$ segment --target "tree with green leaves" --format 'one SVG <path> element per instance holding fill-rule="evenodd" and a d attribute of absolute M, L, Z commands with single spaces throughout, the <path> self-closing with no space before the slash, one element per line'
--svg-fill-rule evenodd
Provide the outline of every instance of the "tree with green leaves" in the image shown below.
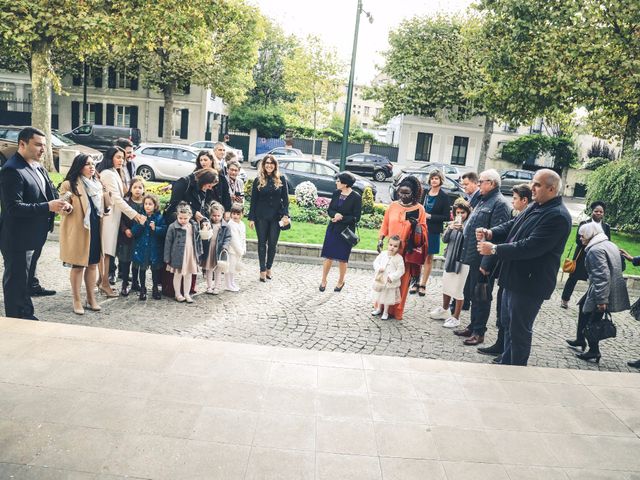
<path fill-rule="evenodd" d="M 304 42 L 294 50 L 293 56 L 285 59 L 285 87 L 287 92 L 295 96 L 295 100 L 291 105 L 293 119 L 305 124 L 311 124 L 313 128 L 313 144 L 312 151 L 315 151 L 315 141 L 317 133 L 318 123 L 329 114 L 327 105 L 339 98 L 341 86 L 343 82 L 342 74 L 344 66 L 338 59 L 335 50 L 324 47 L 318 37 L 308 36 Z"/>
<path fill-rule="evenodd" d="M 212 2 L 205 0 L 192 0 L 188 2 L 178 2 L 167 0 L 141 0 L 135 1 L 122 0 L 112 3 L 122 25 L 127 25 L 125 34 L 114 37 L 114 51 L 134 60 L 140 67 L 141 76 L 145 85 L 161 92 L 164 97 L 163 142 L 171 142 L 174 129 L 174 95 L 192 84 L 211 89 L 216 96 L 221 97 L 229 104 L 238 104 L 244 99 L 247 90 L 252 87 L 251 69 L 257 59 L 257 50 L 262 33 L 262 19 L 256 8 L 248 6 L 239 0 L 223 0 Z"/>
<path fill-rule="evenodd" d="M 487 71 L 491 76 L 486 97 L 492 107 L 503 113 L 504 118 L 515 123 L 523 123 L 542 116 L 553 116 L 556 112 L 569 114 L 582 105 L 588 109 L 591 128 L 595 134 L 606 138 L 623 140 L 623 151 L 627 152 L 632 149 L 640 135 L 640 3 L 626 0 L 597 0 L 540 2 L 532 0 L 480 0 L 478 7 L 484 19 L 483 32 L 485 38 L 494 48 L 486 51 Z"/>
<path fill-rule="evenodd" d="M 258 51 L 258 58 L 252 72 L 253 80 L 255 85 L 247 94 L 246 104 L 266 107 L 294 101 L 294 97 L 285 88 L 284 67 L 285 59 L 291 58 L 299 43 L 296 37 L 292 35 L 286 35 L 280 26 L 270 19 L 265 19 L 264 36 Z"/>
<path fill-rule="evenodd" d="M 284 134 L 286 129 L 286 124 L 282 108 L 278 106 L 269 106 L 265 107 L 261 106 L 243 105 L 232 109 L 229 116 L 229 125 L 231 129 L 249 133 L 253 128 L 257 129 L 258 136 L 266 138 L 277 138 Z"/>
<path fill-rule="evenodd" d="M 496 113 L 488 108 L 482 93 L 486 76 L 482 64 L 483 45 L 480 41 L 480 19 L 475 17 L 437 15 L 432 17 L 413 17 L 402 22 L 398 28 L 389 34 L 390 49 L 384 53 L 384 64 L 380 71 L 388 80 L 368 90 L 366 95 L 384 103 L 381 116 L 384 121 L 399 114 L 406 114 L 433 117 L 437 120 L 461 121 L 477 115 L 485 116 L 485 127 L 478 168 L 483 171 Z"/>
<path fill-rule="evenodd" d="M 103 3 L 99 0 L 0 0 L 0 64 L 12 70 L 25 70 L 30 72 L 32 85 L 32 125 L 44 131 L 47 137 L 47 147 L 42 164 L 49 170 L 53 169 L 51 142 L 51 91 L 61 92 L 59 63 L 53 62 L 56 55 L 66 58 L 82 59 L 103 47 L 102 38 L 94 33 L 98 26 L 109 22 L 109 18 L 103 15 Z"/>

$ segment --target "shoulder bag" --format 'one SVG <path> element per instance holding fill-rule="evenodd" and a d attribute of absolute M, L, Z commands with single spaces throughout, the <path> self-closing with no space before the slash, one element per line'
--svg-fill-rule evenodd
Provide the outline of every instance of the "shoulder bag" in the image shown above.
<path fill-rule="evenodd" d="M 571 274 L 575 272 L 576 268 L 577 262 L 584 250 L 584 246 L 579 252 L 577 255 L 575 260 L 574 260 L 570 258 L 566 258 L 563 262 L 562 267 L 562 272 L 567 273 Z M 570 249 L 569 256 L 570 257 L 571 255 L 571 251 Z"/>
<path fill-rule="evenodd" d="M 351 230 L 348 226 L 343 229 L 340 233 L 340 235 L 351 247 L 355 247 L 359 243 L 360 239 L 359 235 L 356 233 L 359 229 L 358 228 L 358 224 L 356 224 L 356 231 Z"/>

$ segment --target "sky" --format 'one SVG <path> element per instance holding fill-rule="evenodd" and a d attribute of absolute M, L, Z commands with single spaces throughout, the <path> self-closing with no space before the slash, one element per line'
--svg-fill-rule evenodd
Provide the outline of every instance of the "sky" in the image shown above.
<path fill-rule="evenodd" d="M 350 63 L 353 41 L 357 0 L 328 0 L 316 1 L 294 0 L 248 0 L 248 3 L 258 6 L 262 13 L 279 23 L 285 32 L 303 38 L 310 34 L 319 36 L 327 46 L 334 47 L 347 66 L 346 76 Z M 363 0 L 363 9 L 372 14 L 374 21 L 370 24 L 365 14 L 361 14 L 355 75 L 357 84 L 368 84 L 375 76 L 377 72 L 375 65 L 383 62 L 380 52 L 388 49 L 388 33 L 399 25 L 403 19 L 419 15 L 427 15 L 439 12 L 453 13 L 464 12 L 473 0 Z"/>

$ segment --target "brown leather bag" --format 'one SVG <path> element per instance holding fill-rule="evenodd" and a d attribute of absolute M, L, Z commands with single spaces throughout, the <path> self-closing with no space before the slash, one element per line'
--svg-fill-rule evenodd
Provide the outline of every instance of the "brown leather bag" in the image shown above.
<path fill-rule="evenodd" d="M 585 248 L 581 249 L 577 256 L 575 260 L 568 258 L 566 258 L 563 262 L 562 267 L 562 271 L 570 274 L 574 273 L 576 269 L 577 261 L 582 253 L 584 249 Z"/>

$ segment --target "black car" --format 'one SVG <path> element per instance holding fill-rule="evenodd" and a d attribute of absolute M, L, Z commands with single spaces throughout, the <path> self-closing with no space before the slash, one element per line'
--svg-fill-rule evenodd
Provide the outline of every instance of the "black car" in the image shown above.
<path fill-rule="evenodd" d="M 102 125 L 93 125 L 85 124 L 78 127 L 63 135 L 79 144 L 91 147 L 99 151 L 104 152 L 113 145 L 116 140 L 120 138 L 125 138 L 131 140 L 135 147 L 141 143 L 141 132 L 139 128 L 121 127 Z"/>
<path fill-rule="evenodd" d="M 420 169 L 410 170 L 406 170 L 395 177 L 393 183 L 389 188 L 390 199 L 394 201 L 397 200 L 397 189 L 400 182 L 408 175 L 418 178 L 423 188 L 423 197 L 420 202 L 422 202 L 426 193 L 430 188 L 428 181 L 430 172 Z M 464 191 L 460 184 L 454 180 L 450 179 L 449 177 L 445 177 L 445 181 L 442 187 L 446 194 L 449 196 L 451 204 L 460 197 L 464 197 Z"/>
<path fill-rule="evenodd" d="M 284 158 L 279 160 L 279 171 L 286 177 L 290 193 L 293 194 L 296 186 L 305 181 L 309 181 L 315 185 L 319 196 L 326 197 L 330 197 L 336 189 L 335 177 L 341 172 L 338 168 L 330 163 L 323 160 L 314 160 L 302 158 Z M 355 174 L 356 180 L 353 189 L 362 195 L 363 191 L 366 187 L 371 187 L 375 199 L 377 191 L 376 186 L 371 182 Z"/>
<path fill-rule="evenodd" d="M 386 157 L 381 155 L 366 153 L 358 153 L 346 157 L 346 170 L 359 175 L 371 177 L 377 181 L 382 182 L 393 176 L 393 166 L 390 160 Z M 340 163 L 340 159 L 334 159 L 330 162 L 339 167 Z"/>

